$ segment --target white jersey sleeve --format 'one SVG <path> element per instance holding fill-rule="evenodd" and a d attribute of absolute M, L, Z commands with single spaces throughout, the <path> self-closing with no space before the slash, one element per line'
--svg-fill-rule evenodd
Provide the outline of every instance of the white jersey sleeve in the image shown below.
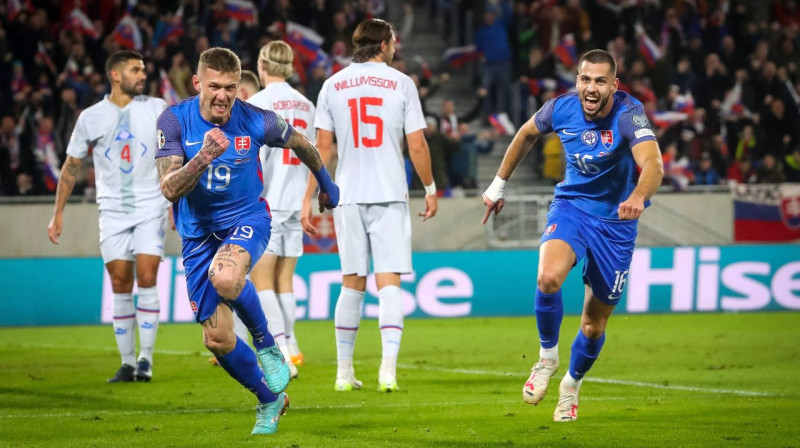
<path fill-rule="evenodd" d="M 90 147 L 94 145 L 97 142 L 92 142 L 88 137 L 86 129 L 87 125 L 86 121 L 87 115 L 86 113 L 81 113 L 77 120 L 71 135 L 66 151 L 68 155 L 80 159 L 85 158 L 88 154 Z"/>
<path fill-rule="evenodd" d="M 272 209 L 286 211 L 299 211 L 302 206 L 302 202 L 308 179 L 308 169 L 296 156 L 292 150 L 287 148 L 273 148 L 265 145 L 260 148 L 264 185 L 263 195 Z M 270 110 L 281 116 L 297 130 L 314 142 L 315 138 L 313 125 L 315 109 L 312 103 L 286 82 L 273 82 L 248 100 L 249 103 L 266 110 Z"/>
<path fill-rule="evenodd" d="M 340 204 L 365 204 L 407 201 L 408 191 L 403 153 L 404 135 L 426 127 L 416 87 L 408 76 L 382 63 L 369 62 L 352 64 L 334 75 L 325 82 L 319 96 L 314 127 L 335 132 L 339 157 L 335 180 L 341 191 Z"/>

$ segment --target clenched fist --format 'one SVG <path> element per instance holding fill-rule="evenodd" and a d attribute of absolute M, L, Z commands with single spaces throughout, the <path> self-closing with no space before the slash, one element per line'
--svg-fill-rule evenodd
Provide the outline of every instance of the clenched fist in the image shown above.
<path fill-rule="evenodd" d="M 230 142 L 226 135 L 218 128 L 214 128 L 205 133 L 204 137 L 203 146 L 199 152 L 198 155 L 202 157 L 205 163 L 209 163 L 223 154 L 226 150 L 230 143 Z"/>

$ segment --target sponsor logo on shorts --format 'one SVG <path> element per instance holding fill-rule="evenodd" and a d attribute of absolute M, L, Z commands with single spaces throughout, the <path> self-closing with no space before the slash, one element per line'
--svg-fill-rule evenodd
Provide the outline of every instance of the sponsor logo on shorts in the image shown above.
<path fill-rule="evenodd" d="M 545 229 L 545 235 L 549 235 L 553 233 L 556 229 L 557 228 L 557 224 L 552 224 Z"/>
<path fill-rule="evenodd" d="M 190 306 L 192 310 L 196 315 L 198 311 L 197 306 L 195 301 L 190 301 Z"/>

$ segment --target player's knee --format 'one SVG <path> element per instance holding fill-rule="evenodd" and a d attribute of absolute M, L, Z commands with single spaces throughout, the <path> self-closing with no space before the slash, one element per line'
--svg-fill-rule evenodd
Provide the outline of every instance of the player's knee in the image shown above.
<path fill-rule="evenodd" d="M 132 291 L 133 285 L 132 279 L 124 276 L 111 276 L 110 281 L 111 281 L 112 291 L 116 293 L 126 293 Z"/>
<path fill-rule="evenodd" d="M 226 300 L 231 300 L 236 299 L 241 291 L 241 289 L 244 284 L 245 283 L 234 274 L 227 271 L 218 271 L 214 272 L 210 272 L 210 279 L 212 284 L 219 295 Z"/>
<path fill-rule="evenodd" d="M 539 274 L 537 281 L 537 285 L 540 290 L 541 291 L 546 294 L 553 294 L 557 292 L 561 287 L 562 280 L 558 276 L 551 272 L 544 271 Z"/>
<path fill-rule="evenodd" d="M 137 286 L 144 288 L 149 288 L 155 286 L 156 282 L 157 276 L 155 272 L 137 272 Z"/>
<path fill-rule="evenodd" d="M 606 322 L 594 321 L 582 321 L 581 326 L 581 330 L 584 335 L 591 340 L 595 340 L 600 338 L 605 332 Z"/>
<path fill-rule="evenodd" d="M 235 348 L 236 340 L 235 336 L 219 333 L 204 334 L 204 344 L 206 348 L 216 356 L 223 356 L 231 352 Z"/>

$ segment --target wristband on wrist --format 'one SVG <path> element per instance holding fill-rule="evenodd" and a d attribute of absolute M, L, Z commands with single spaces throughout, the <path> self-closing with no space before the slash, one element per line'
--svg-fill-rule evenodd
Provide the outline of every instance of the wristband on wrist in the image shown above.
<path fill-rule="evenodd" d="M 504 197 L 504 192 L 506 181 L 499 177 L 500 176 L 496 176 L 492 182 L 485 192 L 484 195 L 493 202 L 496 202 L 500 199 Z"/>
<path fill-rule="evenodd" d="M 424 186 L 426 196 L 427 195 L 436 195 L 437 191 L 435 182 L 433 182 L 429 185 Z"/>
<path fill-rule="evenodd" d="M 316 179 L 319 186 L 320 192 L 326 193 L 330 190 L 329 186 L 332 184 L 332 180 L 326 168 L 324 166 L 317 172 L 313 172 L 313 174 Z"/>

